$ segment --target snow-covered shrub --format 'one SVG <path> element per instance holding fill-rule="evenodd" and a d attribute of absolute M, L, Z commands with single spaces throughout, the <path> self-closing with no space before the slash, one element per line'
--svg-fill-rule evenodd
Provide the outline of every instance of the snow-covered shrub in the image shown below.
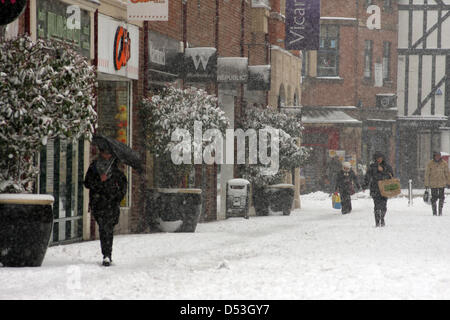
<path fill-rule="evenodd" d="M 307 160 L 310 153 L 310 149 L 302 146 L 298 147 L 298 138 L 300 138 L 303 128 L 301 121 L 295 116 L 290 114 L 282 113 L 268 107 L 264 109 L 253 107 L 247 107 L 245 114 L 240 123 L 241 128 L 245 131 L 249 129 L 259 130 L 268 127 L 274 128 L 279 130 L 279 169 L 276 174 L 268 175 L 263 174 L 263 170 L 267 167 L 259 163 L 257 164 L 251 164 L 239 165 L 239 170 L 242 177 L 249 180 L 253 184 L 260 187 L 268 185 L 282 182 L 284 176 L 286 172 L 303 165 Z"/>
<path fill-rule="evenodd" d="M 193 88 L 181 89 L 170 86 L 163 89 L 160 93 L 149 98 L 143 98 L 140 110 L 140 118 L 144 130 L 145 142 L 147 148 L 156 158 L 158 167 L 157 174 L 157 183 L 165 187 L 175 187 L 179 186 L 180 178 L 191 172 L 194 160 L 194 151 L 201 150 L 212 142 L 204 139 L 201 144 L 197 144 L 194 138 L 194 122 L 201 122 L 202 126 L 202 132 L 209 129 L 218 129 L 224 136 L 226 128 L 229 126 L 229 121 L 224 112 L 217 105 L 217 98 L 201 89 Z M 172 162 L 171 155 L 173 148 L 180 142 L 172 141 L 172 135 L 177 129 L 189 131 L 191 139 L 192 160 L 191 164 L 181 164 L 177 165 Z"/>
<path fill-rule="evenodd" d="M 96 85 L 96 77 L 94 69 L 85 58 L 66 45 L 59 41 L 41 39 L 34 43 L 27 35 L 0 43 L 0 192 L 30 192 L 38 170 L 35 157 L 48 140 L 57 137 L 73 139 L 77 139 L 84 135 L 89 139 L 92 135 L 97 118 L 94 108 L 94 89 Z"/>

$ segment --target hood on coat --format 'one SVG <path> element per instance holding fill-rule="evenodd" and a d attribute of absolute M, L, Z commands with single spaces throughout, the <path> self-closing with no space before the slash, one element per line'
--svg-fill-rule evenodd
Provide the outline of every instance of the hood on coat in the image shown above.
<path fill-rule="evenodd" d="M 379 157 L 383 158 L 383 162 L 385 162 L 385 158 L 386 159 L 383 153 L 379 151 L 376 151 L 373 155 L 372 159 L 374 160 L 372 161 L 376 161 Z"/>

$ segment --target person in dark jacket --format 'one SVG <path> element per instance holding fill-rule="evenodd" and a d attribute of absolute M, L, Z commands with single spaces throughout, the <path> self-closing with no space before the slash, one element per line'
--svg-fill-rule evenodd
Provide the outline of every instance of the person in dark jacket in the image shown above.
<path fill-rule="evenodd" d="M 350 162 L 344 162 L 342 167 L 344 168 L 338 172 L 336 179 L 335 192 L 339 192 L 341 199 L 341 209 L 342 214 L 346 214 L 352 211 L 351 197 L 355 192 L 355 187 L 359 189 L 360 187 L 359 183 L 358 183 L 356 175 L 352 169 Z"/>
<path fill-rule="evenodd" d="M 378 181 L 386 179 L 389 179 L 393 177 L 393 172 L 392 168 L 385 160 L 385 156 L 380 152 L 375 152 L 373 156 L 373 162 L 369 166 L 364 179 L 363 189 L 367 189 L 367 187 L 370 187 L 370 194 L 373 199 L 374 203 L 374 213 L 375 217 L 376 227 L 385 227 L 385 220 L 384 220 L 387 210 L 387 198 L 382 196 L 379 189 L 378 185 Z"/>
<path fill-rule="evenodd" d="M 127 182 L 126 177 L 122 171 L 118 168 L 118 160 L 112 156 L 108 150 L 104 149 L 99 149 L 100 155 L 98 159 L 93 161 L 89 167 L 85 177 L 84 183 L 85 187 L 89 189 L 89 205 L 91 212 L 99 227 L 99 232 L 104 266 L 109 266 L 111 262 L 114 226 L 118 223 L 120 214 L 120 203 L 126 194 L 127 186 Z"/>

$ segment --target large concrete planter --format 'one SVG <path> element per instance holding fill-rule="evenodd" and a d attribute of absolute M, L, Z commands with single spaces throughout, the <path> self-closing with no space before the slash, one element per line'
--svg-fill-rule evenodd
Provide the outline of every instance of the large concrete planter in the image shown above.
<path fill-rule="evenodd" d="M 274 212 L 283 212 L 283 215 L 290 215 L 291 210 L 294 198 L 294 186 L 291 184 L 278 184 L 262 187 L 255 187 L 253 190 L 253 200 L 255 211 L 257 216 L 265 216 L 269 215 L 270 210 Z"/>
<path fill-rule="evenodd" d="M 3 266 L 10 267 L 34 267 L 41 266 L 49 243 L 53 225 L 53 214 L 52 207 L 54 200 L 53 196 L 48 195 L 16 194 L 0 194 L 0 262 Z"/>
<path fill-rule="evenodd" d="M 168 188 L 156 188 L 147 190 L 147 196 L 146 211 L 149 222 L 151 232 L 195 232 L 196 227 L 200 217 L 201 211 L 201 189 L 189 188 L 172 189 Z"/>

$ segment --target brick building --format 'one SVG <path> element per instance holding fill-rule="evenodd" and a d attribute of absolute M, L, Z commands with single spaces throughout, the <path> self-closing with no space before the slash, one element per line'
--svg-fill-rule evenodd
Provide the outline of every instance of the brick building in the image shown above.
<path fill-rule="evenodd" d="M 313 156 L 314 162 L 305 167 L 303 175 L 306 181 L 307 190 L 313 191 L 324 188 L 325 176 L 327 166 L 332 156 L 337 155 L 341 161 L 350 161 L 356 171 L 359 164 L 367 164 L 375 150 L 384 152 L 390 163 L 395 164 L 395 122 L 397 111 L 395 102 L 396 94 L 397 64 L 397 28 L 398 10 L 396 1 L 366 0 L 349 1 L 341 0 L 321 0 L 320 47 L 318 51 L 305 51 L 302 98 L 304 124 L 306 128 L 304 138 L 304 145 L 313 147 Z"/>

